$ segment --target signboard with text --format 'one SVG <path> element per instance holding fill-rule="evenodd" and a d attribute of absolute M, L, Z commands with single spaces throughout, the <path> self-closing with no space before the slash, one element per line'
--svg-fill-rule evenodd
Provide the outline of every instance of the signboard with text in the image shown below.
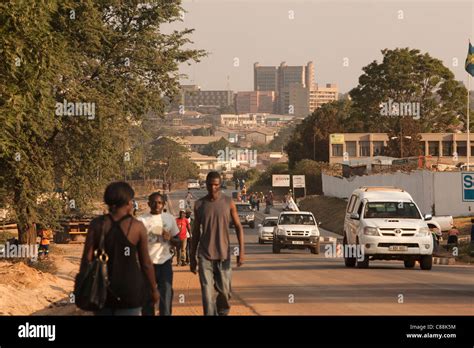
<path fill-rule="evenodd" d="M 330 134 L 330 144 L 344 144 L 344 134 Z"/>
<path fill-rule="evenodd" d="M 272 186 L 275 187 L 290 187 L 290 175 L 272 175 Z"/>
<path fill-rule="evenodd" d="M 305 188 L 305 175 L 293 175 L 293 188 Z"/>
<path fill-rule="evenodd" d="M 461 173 L 462 181 L 462 197 L 464 202 L 474 202 L 474 172 L 463 172 L 465 173 Z"/>

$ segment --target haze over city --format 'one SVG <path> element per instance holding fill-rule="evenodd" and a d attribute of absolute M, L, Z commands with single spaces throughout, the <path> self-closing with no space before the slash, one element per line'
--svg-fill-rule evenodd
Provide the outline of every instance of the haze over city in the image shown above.
<path fill-rule="evenodd" d="M 378 1 L 338 1 L 330 2 L 313 0 L 303 1 L 232 0 L 228 1 L 204 0 L 195 1 L 185 0 L 182 5 L 186 11 L 183 22 L 171 28 L 194 28 L 192 47 L 207 50 L 210 55 L 197 64 L 183 64 L 180 71 L 190 77 L 181 81 L 185 84 L 196 84 L 205 90 L 215 90 L 230 89 L 236 91 L 253 90 L 253 65 L 256 61 L 265 66 L 270 65 L 277 66 L 284 61 L 289 65 L 304 65 L 309 61 L 315 62 L 315 78 L 317 84 L 337 83 L 340 93 L 345 93 L 357 85 L 362 68 L 374 60 L 381 60 L 381 50 L 385 48 L 408 47 L 418 49 L 442 60 L 445 66 L 449 67 L 458 80 L 467 81 L 464 66 L 468 36 L 474 34 L 474 3 L 470 1 L 408 2 Z M 238 66 L 233 65 L 238 57 Z"/>

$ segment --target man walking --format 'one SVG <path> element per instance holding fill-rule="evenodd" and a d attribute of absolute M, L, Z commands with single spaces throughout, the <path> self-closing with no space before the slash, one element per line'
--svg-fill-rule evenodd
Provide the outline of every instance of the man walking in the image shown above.
<path fill-rule="evenodd" d="M 148 205 L 150 208 L 150 213 L 139 216 L 138 220 L 142 221 L 147 230 L 148 238 L 148 247 L 151 260 L 154 266 L 155 275 L 160 295 L 159 310 L 160 316 L 171 315 L 172 311 L 172 303 L 173 293 L 172 284 L 173 280 L 172 261 L 173 254 L 169 251 L 172 247 L 170 240 L 178 235 L 179 231 L 175 218 L 170 214 L 163 211 L 165 201 L 163 196 L 160 192 L 155 192 L 150 195 L 148 199 Z M 155 315 L 155 309 L 154 304 L 150 298 L 142 308 L 142 315 Z"/>
<path fill-rule="evenodd" d="M 193 227 L 190 266 L 191 271 L 195 274 L 199 262 L 199 275 L 201 286 L 204 315 L 228 315 L 230 310 L 231 274 L 231 261 L 230 240 L 228 227 L 231 219 L 234 224 L 239 245 L 237 256 L 237 267 L 242 266 L 244 259 L 244 244 L 243 229 L 240 222 L 235 204 L 230 197 L 226 196 L 220 192 L 221 178 L 218 172 L 213 171 L 208 173 L 206 183 L 208 194 L 195 202 L 194 213 L 195 218 Z M 217 290 L 217 297 L 214 296 Z"/>

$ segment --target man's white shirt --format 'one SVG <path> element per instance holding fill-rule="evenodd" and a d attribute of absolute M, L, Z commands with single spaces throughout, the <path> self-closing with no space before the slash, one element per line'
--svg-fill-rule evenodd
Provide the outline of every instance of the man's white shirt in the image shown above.
<path fill-rule="evenodd" d="M 137 219 L 143 222 L 146 228 L 148 237 L 148 249 L 152 263 L 157 264 L 162 264 L 172 258 L 173 256 L 170 250 L 172 247 L 169 241 L 164 241 L 162 235 L 163 229 L 170 232 L 172 238 L 178 235 L 179 231 L 175 218 L 171 214 L 162 212 L 164 213 L 154 215 L 150 213 L 146 213 L 138 217 Z"/>

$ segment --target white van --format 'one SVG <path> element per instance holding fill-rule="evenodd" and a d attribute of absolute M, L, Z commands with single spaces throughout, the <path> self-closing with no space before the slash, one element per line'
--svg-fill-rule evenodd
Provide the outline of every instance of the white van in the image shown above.
<path fill-rule="evenodd" d="M 368 268 L 370 260 L 403 260 L 406 268 L 413 268 L 418 260 L 422 270 L 430 270 L 432 266 L 433 239 L 426 221 L 432 219 L 431 215 L 423 216 L 410 194 L 402 189 L 393 187 L 361 187 L 353 192 L 347 203 L 344 227 L 343 249 L 346 267 Z"/>

